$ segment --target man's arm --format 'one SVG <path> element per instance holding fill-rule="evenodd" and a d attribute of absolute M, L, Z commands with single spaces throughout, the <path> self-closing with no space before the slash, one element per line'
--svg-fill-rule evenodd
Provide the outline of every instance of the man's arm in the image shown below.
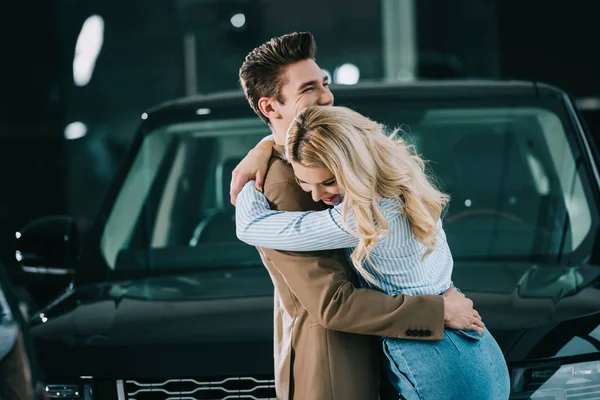
<path fill-rule="evenodd" d="M 287 284 L 311 316 L 317 320 L 324 328 L 359 334 L 374 335 L 409 339 L 438 340 L 442 339 L 444 324 L 444 301 L 442 296 L 423 295 L 414 297 L 401 295 L 390 296 L 378 291 L 356 287 L 350 282 L 341 265 L 341 255 L 338 259 L 329 251 L 303 254 L 266 249 L 262 249 L 264 256 L 274 264 L 277 269 L 285 278 Z M 417 336 L 412 331 L 422 331 L 425 336 Z"/>
<path fill-rule="evenodd" d="M 409 339 L 438 340 L 442 339 L 444 324 L 444 299 L 440 296 L 425 295 L 419 296 L 390 296 L 378 291 L 355 287 L 348 279 L 345 265 L 346 261 L 342 251 L 304 252 L 300 253 L 263 249 L 263 254 L 283 276 L 289 287 L 309 313 L 314 318 L 325 328 L 359 334 L 365 334 Z M 276 209 L 284 211 L 311 209 L 315 207 L 315 203 L 310 204 L 311 200 L 292 179 L 285 179 L 270 184 L 268 179 L 265 185 L 265 195 Z M 472 309 L 466 313 L 472 314 Z"/>

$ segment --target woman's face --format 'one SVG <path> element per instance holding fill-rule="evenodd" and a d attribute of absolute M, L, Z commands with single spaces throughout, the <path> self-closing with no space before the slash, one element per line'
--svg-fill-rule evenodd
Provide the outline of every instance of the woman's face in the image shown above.
<path fill-rule="evenodd" d="M 341 200 L 340 190 L 334 175 L 326 167 L 305 167 L 297 163 L 291 162 L 298 183 L 304 191 L 311 193 L 314 202 L 322 201 L 328 205 L 337 205 Z"/>

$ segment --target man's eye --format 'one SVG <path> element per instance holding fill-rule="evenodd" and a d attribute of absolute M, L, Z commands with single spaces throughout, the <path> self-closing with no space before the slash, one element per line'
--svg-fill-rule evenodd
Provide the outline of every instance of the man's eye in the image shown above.
<path fill-rule="evenodd" d="M 328 87 L 329 86 L 329 82 L 325 82 L 324 81 L 323 86 Z"/>
<path fill-rule="evenodd" d="M 309 87 L 305 89 L 301 92 L 304 93 L 308 92 L 314 89 L 313 88 L 313 87 Z"/>

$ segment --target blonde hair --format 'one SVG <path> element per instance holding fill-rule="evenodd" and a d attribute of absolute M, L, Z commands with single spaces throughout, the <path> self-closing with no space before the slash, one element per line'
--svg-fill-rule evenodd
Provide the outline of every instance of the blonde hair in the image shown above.
<path fill-rule="evenodd" d="M 331 171 L 344 195 L 342 214 L 345 227 L 350 230 L 347 221 L 348 212 L 352 211 L 355 215 L 356 229 L 350 232 L 360 240 L 351 257 L 355 268 L 369 283 L 376 284 L 373 277 L 362 264 L 369 261 L 369 255 L 377 243 L 388 231 L 388 224 L 380 204 L 382 198 L 398 198 L 399 210 L 409 222 L 413 236 L 427 248 L 424 257 L 430 254 L 436 246 L 437 222 L 450 198 L 437 189 L 427 176 L 423 159 L 417 154 L 414 146 L 397 137 L 397 130 L 387 135 L 385 127 L 348 108 L 327 106 L 314 106 L 305 109 L 297 116 L 287 132 L 286 149 L 286 159 L 306 167 L 325 167 Z"/>

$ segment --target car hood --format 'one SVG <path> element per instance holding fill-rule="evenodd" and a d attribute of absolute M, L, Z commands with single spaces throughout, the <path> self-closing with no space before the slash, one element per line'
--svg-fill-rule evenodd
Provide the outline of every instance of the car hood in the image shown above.
<path fill-rule="evenodd" d="M 219 272 L 208 280 L 206 273 L 159 277 L 87 286 L 69 292 L 35 317 L 31 325 L 32 334 L 43 348 L 46 360 L 70 354 L 77 374 L 115 374 L 120 368 L 98 371 L 98 365 L 111 365 L 117 357 L 132 374 L 144 375 L 149 363 L 156 359 L 168 359 L 178 354 L 185 359 L 210 360 L 210 364 L 196 363 L 196 373 L 205 374 L 221 362 L 224 369 L 247 371 L 248 365 L 267 374 L 272 373 L 273 313 L 272 285 L 265 271 L 259 269 L 239 272 Z M 455 268 L 454 283 L 473 300 L 486 325 L 498 340 L 509 361 L 597 352 L 595 345 L 575 338 L 600 336 L 600 289 L 598 283 L 600 268 L 583 266 L 566 268 L 548 267 L 526 264 L 462 263 Z M 172 366 L 165 366 L 165 376 L 174 376 Z M 89 362 L 100 357 L 104 362 Z"/>
<path fill-rule="evenodd" d="M 30 330 L 40 350 L 44 371 L 57 371 L 60 375 L 123 376 L 188 376 L 192 370 L 194 375 L 204 376 L 213 374 L 213 370 L 221 370 L 233 376 L 248 370 L 250 364 L 254 371 L 272 375 L 272 357 L 266 359 L 263 354 L 272 354 L 273 288 L 267 274 L 262 270 L 253 272 L 225 273 L 208 280 L 206 274 L 194 274 L 153 278 L 86 286 L 68 292 L 37 315 L 32 321 Z M 223 289 L 225 280 L 232 286 L 240 286 L 239 290 Z M 64 368 L 57 370 L 56 359 L 60 359 Z M 173 359 L 187 362 L 168 362 Z"/>
<path fill-rule="evenodd" d="M 549 266 L 540 264 L 498 263 L 465 263 L 456 267 L 453 274 L 454 283 L 474 302 L 475 307 L 481 314 L 484 322 L 501 346 L 508 362 L 521 362 L 525 360 L 534 359 L 572 356 L 599 352 L 600 348 L 597 344 L 600 339 L 600 267 L 585 265 L 570 267 Z"/>

